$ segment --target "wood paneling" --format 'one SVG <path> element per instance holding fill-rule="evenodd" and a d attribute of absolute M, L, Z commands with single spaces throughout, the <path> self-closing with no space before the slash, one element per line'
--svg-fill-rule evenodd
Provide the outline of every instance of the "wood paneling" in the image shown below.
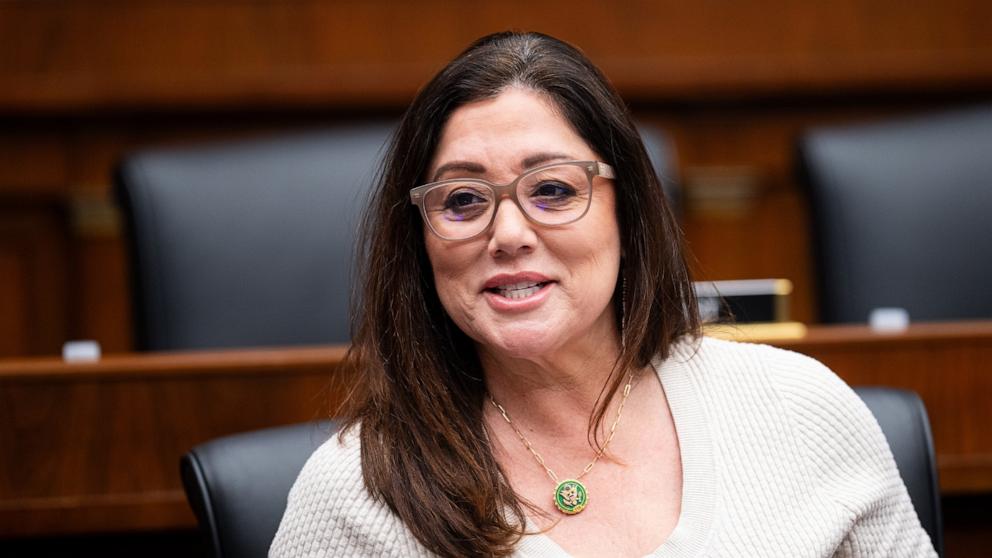
<path fill-rule="evenodd" d="M 0 355 L 11 356 L 25 353 L 27 348 L 30 344 L 27 338 L 26 333 L 22 328 L 29 313 L 23 293 L 27 291 L 25 283 L 25 274 L 22 268 L 23 257 L 14 248 L 0 249 L 0 308 L 4 309 L 0 314 Z"/>
<path fill-rule="evenodd" d="M 65 228 L 60 204 L 34 203 L 0 197 L 0 357 L 30 354 L 51 354 L 59 352 L 67 331 L 67 274 L 68 233 Z"/>
<path fill-rule="evenodd" d="M 94 235 L 78 238 L 74 248 L 76 276 L 75 292 L 86 293 L 71 306 L 73 338 L 98 340 L 103 351 L 110 353 L 126 352 L 132 348 L 131 308 L 130 289 L 123 243 L 118 235 Z"/>
<path fill-rule="evenodd" d="M 56 359 L 41 358 L 0 362 L 0 455 L 8 456 L 0 462 L 0 536 L 179 528 L 192 526 L 194 520 L 185 506 L 177 471 L 178 458 L 193 445 L 225 434 L 328 416 L 349 382 L 338 366 L 344 349 L 331 347 L 111 356 L 98 363 L 67 365 Z M 986 363 L 992 361 L 992 322 L 915 325 L 905 334 L 881 335 L 860 327 L 812 327 L 805 338 L 773 343 L 819 358 L 850 383 L 857 385 L 887 385 L 917 390 L 928 408 L 935 442 L 942 490 L 945 494 L 988 494 L 992 489 L 992 410 L 986 400 L 992 386 Z"/>
<path fill-rule="evenodd" d="M 0 363 L 0 466 L 0 536 L 185 528 L 195 525 L 183 495 L 178 474 L 178 460 L 191 446 L 222 435 L 328 416 L 343 390 L 327 391 L 344 350 L 336 348 L 269 351 L 261 350 L 224 353 L 192 353 L 110 357 L 99 363 L 66 365 L 54 359 Z"/>
<path fill-rule="evenodd" d="M 334 2 L 304 1 L 297 2 L 214 0 L 183 4 L 164 0 L 84 2 L 36 2 L 24 0 L 0 3 L 0 34 L 7 45 L 0 57 L 0 107 L 7 110 L 72 110 L 110 107 L 272 105 L 403 104 L 425 78 L 479 35 L 507 28 L 540 30 L 580 44 L 630 98 L 686 97 L 700 95 L 733 96 L 788 92 L 844 91 L 853 89 L 936 88 L 987 85 L 992 81 L 992 6 L 980 0 L 917 2 L 846 0 L 818 3 L 766 0 L 698 5 L 669 0 L 608 3 L 585 0 L 451 2 L 439 0 L 406 3 L 383 0 Z"/>
<path fill-rule="evenodd" d="M 26 192 L 36 196 L 64 195 L 68 178 L 67 150 L 62 128 L 44 122 L 10 121 L 0 120 L 0 192 Z"/>

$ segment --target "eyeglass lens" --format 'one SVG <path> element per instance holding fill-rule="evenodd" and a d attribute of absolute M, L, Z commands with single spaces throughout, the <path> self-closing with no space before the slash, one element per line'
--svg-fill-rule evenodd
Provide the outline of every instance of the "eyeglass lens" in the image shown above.
<path fill-rule="evenodd" d="M 516 198 L 519 208 L 536 222 L 549 225 L 565 224 L 580 218 L 589 206 L 591 194 L 591 178 L 582 165 L 564 164 L 544 168 L 521 176 L 516 183 Z M 454 181 L 441 184 L 427 192 L 424 199 L 424 206 L 431 225 L 438 234 L 449 239 L 467 238 L 482 232 L 490 223 L 499 201 L 492 187 L 481 181 L 467 180 L 463 182 Z"/>

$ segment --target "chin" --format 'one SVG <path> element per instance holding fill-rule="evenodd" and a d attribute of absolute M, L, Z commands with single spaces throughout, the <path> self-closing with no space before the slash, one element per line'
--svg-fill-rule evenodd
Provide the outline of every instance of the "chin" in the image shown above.
<path fill-rule="evenodd" d="M 510 331 L 503 331 L 494 336 L 488 336 L 480 341 L 483 348 L 497 356 L 502 356 L 525 359 L 542 357 L 553 353 L 561 346 L 562 340 L 548 331 L 547 327 L 538 329 L 530 328 L 514 328 Z"/>

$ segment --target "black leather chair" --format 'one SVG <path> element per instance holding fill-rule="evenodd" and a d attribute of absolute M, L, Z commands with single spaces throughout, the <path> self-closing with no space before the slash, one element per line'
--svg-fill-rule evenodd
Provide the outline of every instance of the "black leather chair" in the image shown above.
<path fill-rule="evenodd" d="M 116 172 L 116 191 L 127 225 L 134 297 L 136 344 L 140 350 L 161 350 L 347 342 L 349 335 L 349 297 L 356 225 L 393 126 L 387 123 L 340 127 L 298 135 L 191 148 L 145 151 L 125 158 Z"/>
<path fill-rule="evenodd" d="M 116 194 L 124 215 L 130 252 L 136 346 L 140 350 L 161 350 L 336 343 L 349 341 L 349 307 L 356 227 L 392 126 L 380 123 L 340 127 L 308 134 L 179 149 L 142 151 L 125 158 L 116 171 Z M 678 204 L 674 151 L 668 138 L 659 130 L 642 125 L 643 139 L 671 201 Z"/>
<path fill-rule="evenodd" d="M 309 456 L 336 431 L 336 423 L 327 421 L 306 423 L 239 434 L 217 439 L 195 447 L 182 458 L 180 466 L 182 480 L 188 500 L 203 533 L 209 540 L 214 556 L 236 558 L 265 558 L 286 507 L 288 493 Z"/>
<path fill-rule="evenodd" d="M 879 424 L 887 440 L 921 523 L 929 535 L 939 556 L 943 556 L 943 528 L 939 487 L 935 456 L 928 415 L 921 399 L 912 391 L 883 387 L 859 387 L 853 388 L 872 412 Z"/>
<path fill-rule="evenodd" d="M 912 320 L 992 318 L 992 289 L 987 288 L 992 275 L 992 225 L 989 220 L 992 205 L 992 106 L 877 124 L 815 129 L 804 135 L 799 146 L 801 167 L 809 189 L 819 282 L 821 321 L 833 323 L 865 321 L 872 309 L 879 307 L 899 307 L 907 309 Z"/>
<path fill-rule="evenodd" d="M 230 436 L 212 441 L 193 448 L 181 461 L 181 474 L 188 500 L 209 540 L 215 557 L 265 557 L 285 509 L 289 490 L 310 454 L 335 431 L 334 423 L 309 423 Z M 942 556 L 942 525 L 934 453 L 926 410 L 916 394 L 905 390 L 860 387 L 855 389 L 878 420 L 891 448 L 898 467 L 923 525 Z"/>

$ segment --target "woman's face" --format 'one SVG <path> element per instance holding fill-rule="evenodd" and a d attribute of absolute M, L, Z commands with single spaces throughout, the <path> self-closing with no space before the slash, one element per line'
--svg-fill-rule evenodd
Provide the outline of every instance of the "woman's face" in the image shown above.
<path fill-rule="evenodd" d="M 581 354 L 616 338 L 616 326 L 611 299 L 616 286 L 620 255 L 620 241 L 615 209 L 615 190 L 611 180 L 595 176 L 590 208 L 583 218 L 566 226 L 548 227 L 530 222 L 510 198 L 499 199 L 494 222 L 488 231 L 467 241 L 443 241 L 424 227 L 425 240 L 440 300 L 453 321 L 486 352 L 494 356 L 540 360 L 566 349 Z M 512 181 L 526 169 L 563 160 L 597 161 L 601 160 L 543 95 L 526 89 L 511 87 L 496 97 L 464 105 L 452 113 L 445 127 L 429 171 L 429 181 L 471 177 L 502 185 Z"/>

